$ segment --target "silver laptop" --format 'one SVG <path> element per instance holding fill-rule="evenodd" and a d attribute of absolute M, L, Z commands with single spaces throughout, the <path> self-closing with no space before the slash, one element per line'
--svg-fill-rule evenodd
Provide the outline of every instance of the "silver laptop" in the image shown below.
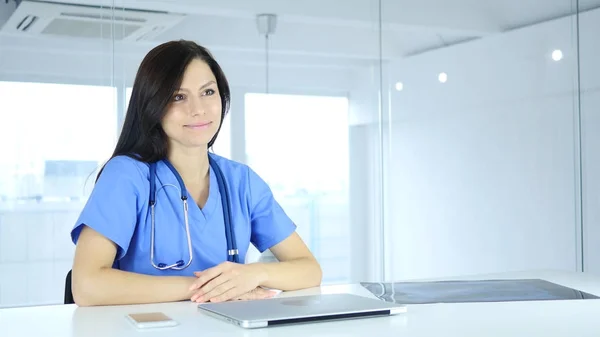
<path fill-rule="evenodd" d="M 403 313 L 407 311 L 406 306 L 351 294 L 325 294 L 318 295 L 295 297 L 278 297 L 270 299 L 250 301 L 236 301 L 217 303 L 202 303 L 197 306 L 211 316 L 224 320 L 244 328 L 257 328 L 287 324 L 304 323 L 333 320 L 362 318 L 380 316 L 385 316 Z"/>

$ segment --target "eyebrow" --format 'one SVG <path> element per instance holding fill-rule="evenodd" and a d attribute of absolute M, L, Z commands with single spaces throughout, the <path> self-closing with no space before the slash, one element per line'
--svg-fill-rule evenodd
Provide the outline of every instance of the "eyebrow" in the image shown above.
<path fill-rule="evenodd" d="M 216 82 L 212 80 L 206 83 L 202 86 L 201 87 L 200 89 L 203 89 L 207 87 L 212 84 L 216 84 Z"/>
<path fill-rule="evenodd" d="M 215 84 L 217 83 L 213 80 L 211 80 L 200 87 L 199 90 L 201 90 L 213 84 Z M 189 91 L 188 89 L 184 88 L 179 88 L 176 90 L 181 91 Z"/>

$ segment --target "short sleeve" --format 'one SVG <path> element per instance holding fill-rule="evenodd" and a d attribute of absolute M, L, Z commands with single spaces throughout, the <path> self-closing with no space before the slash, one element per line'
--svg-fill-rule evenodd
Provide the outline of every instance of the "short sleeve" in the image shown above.
<path fill-rule="evenodd" d="M 113 242 L 118 246 L 117 259 L 121 259 L 126 254 L 137 223 L 139 192 L 142 176 L 134 159 L 126 157 L 113 157 L 104 167 L 71 233 L 71 240 L 76 244 L 83 225 L 90 227 Z"/>
<path fill-rule="evenodd" d="M 275 200 L 271 190 L 265 181 L 249 168 L 248 173 L 250 193 L 251 242 L 261 253 L 284 240 L 288 237 L 296 230 L 296 226 L 282 208 L 279 203 Z"/>

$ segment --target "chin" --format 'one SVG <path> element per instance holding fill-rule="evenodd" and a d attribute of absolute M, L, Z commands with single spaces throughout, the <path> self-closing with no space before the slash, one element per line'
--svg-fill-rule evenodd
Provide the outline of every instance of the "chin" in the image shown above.
<path fill-rule="evenodd" d="M 189 148 L 196 148 L 201 149 L 199 148 L 206 149 L 208 145 L 208 141 L 204 142 L 195 142 L 186 144 L 185 146 Z"/>
<path fill-rule="evenodd" d="M 208 144 L 213 137 L 215 133 L 202 133 L 204 134 L 187 135 L 183 137 L 172 138 L 171 141 L 177 144 L 182 147 L 191 149 L 194 148 L 202 148 L 206 149 Z"/>
<path fill-rule="evenodd" d="M 192 148 L 204 148 L 206 149 L 211 138 L 204 139 L 203 137 L 203 139 L 199 139 L 189 140 L 185 143 L 185 146 Z"/>

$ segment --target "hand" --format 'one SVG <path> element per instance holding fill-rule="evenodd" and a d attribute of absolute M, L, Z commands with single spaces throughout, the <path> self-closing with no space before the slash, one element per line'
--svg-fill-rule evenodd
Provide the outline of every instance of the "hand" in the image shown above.
<path fill-rule="evenodd" d="M 190 299 L 195 302 L 221 302 L 237 298 L 257 288 L 266 278 L 265 272 L 256 264 L 239 264 L 230 262 L 226 262 L 203 271 L 194 273 L 198 278 L 191 286 L 189 291 L 195 291 Z"/>
<path fill-rule="evenodd" d="M 277 293 L 277 291 L 269 290 L 265 289 L 261 287 L 258 287 L 240 296 L 233 299 L 232 300 L 238 301 L 251 300 L 255 300 L 266 299 L 274 297 Z"/>

